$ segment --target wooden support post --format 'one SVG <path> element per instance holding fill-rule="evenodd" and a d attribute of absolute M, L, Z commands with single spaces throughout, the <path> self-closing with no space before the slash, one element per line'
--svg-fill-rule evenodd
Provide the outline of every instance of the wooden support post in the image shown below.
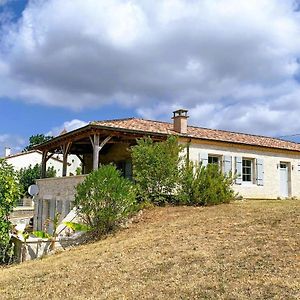
<path fill-rule="evenodd" d="M 46 166 L 47 162 L 54 154 L 55 153 L 50 153 L 48 156 L 48 152 L 46 149 L 44 152 L 43 150 L 42 157 L 42 163 L 41 174 L 41 178 L 45 178 L 46 176 L 46 170 L 47 170 Z"/>
<path fill-rule="evenodd" d="M 82 154 L 82 156 L 78 154 L 75 155 L 79 158 L 79 159 L 81 162 L 81 174 L 83 175 L 84 174 L 85 162 L 83 156 Z"/>
<path fill-rule="evenodd" d="M 45 178 L 46 176 L 46 169 L 47 157 L 48 151 L 46 150 L 44 151 L 43 151 L 42 155 L 42 159 L 41 174 L 41 178 Z"/>
<path fill-rule="evenodd" d="M 93 170 L 97 170 L 99 166 L 99 153 L 100 151 L 104 146 L 112 137 L 113 136 L 109 136 L 104 139 L 100 145 L 100 137 L 98 134 L 94 134 L 93 137 L 94 138 L 90 137 L 90 140 L 92 144 L 93 148 Z"/>
<path fill-rule="evenodd" d="M 63 159 L 63 163 L 62 176 L 65 177 L 67 173 L 67 168 L 68 160 L 67 162 L 68 154 L 68 153 L 70 149 L 72 143 L 70 142 L 67 143 L 62 146 Z"/>
<path fill-rule="evenodd" d="M 99 165 L 99 150 L 100 152 L 99 143 L 99 138 L 100 138 L 98 134 L 94 134 L 93 145 L 93 170 L 97 170 Z"/>

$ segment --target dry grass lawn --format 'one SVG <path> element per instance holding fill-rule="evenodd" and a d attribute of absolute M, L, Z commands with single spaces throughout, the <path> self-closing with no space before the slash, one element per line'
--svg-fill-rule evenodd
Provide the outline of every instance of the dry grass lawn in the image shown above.
<path fill-rule="evenodd" d="M 7 299 L 220 299 L 300 299 L 300 201 L 246 201 L 213 207 L 200 208 L 188 207 L 174 207 L 156 208 L 145 212 L 139 222 L 101 241 L 80 247 L 55 255 L 0 270 L 0 299 Z"/>

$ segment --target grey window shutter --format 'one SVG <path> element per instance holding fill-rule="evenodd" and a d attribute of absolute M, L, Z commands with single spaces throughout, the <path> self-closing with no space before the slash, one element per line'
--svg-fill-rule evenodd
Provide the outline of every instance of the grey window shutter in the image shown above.
<path fill-rule="evenodd" d="M 208 162 L 208 153 L 206 152 L 200 152 L 199 155 L 199 161 L 202 165 L 203 166 L 207 166 Z"/>
<path fill-rule="evenodd" d="M 132 165 L 131 161 L 126 161 L 125 164 L 125 178 L 132 179 Z"/>
<path fill-rule="evenodd" d="M 259 186 L 263 186 L 264 184 L 264 161 L 261 159 L 257 159 L 256 162 L 257 179 L 257 185 Z"/>
<path fill-rule="evenodd" d="M 236 178 L 235 182 L 236 184 L 241 185 L 242 183 L 242 157 L 235 157 L 235 174 Z"/>
<path fill-rule="evenodd" d="M 224 174 L 229 175 L 230 173 L 231 171 L 232 173 L 232 157 L 230 156 L 224 156 L 223 161 L 223 166 Z"/>

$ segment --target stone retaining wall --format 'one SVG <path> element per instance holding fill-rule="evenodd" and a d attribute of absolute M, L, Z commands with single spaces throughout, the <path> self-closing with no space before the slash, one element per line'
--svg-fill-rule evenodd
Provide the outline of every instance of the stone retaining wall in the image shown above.
<path fill-rule="evenodd" d="M 51 221 L 49 222 L 46 220 L 53 220 L 56 213 L 60 213 L 60 220 L 62 220 L 70 211 L 73 207 L 73 203 L 75 196 L 75 189 L 77 185 L 83 181 L 86 175 L 82 175 L 78 176 L 62 177 L 41 179 L 37 180 L 37 184 L 39 188 L 39 194 L 35 198 L 34 226 L 34 230 L 44 230 L 52 234 L 53 229 L 53 225 Z"/>

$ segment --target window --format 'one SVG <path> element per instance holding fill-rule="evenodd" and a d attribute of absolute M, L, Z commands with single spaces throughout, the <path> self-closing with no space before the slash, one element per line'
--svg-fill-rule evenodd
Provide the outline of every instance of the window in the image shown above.
<path fill-rule="evenodd" d="M 242 178 L 243 182 L 252 182 L 253 176 L 253 160 L 249 159 L 243 159 L 242 162 Z"/>
<path fill-rule="evenodd" d="M 217 156 L 208 156 L 208 163 L 211 164 L 219 164 L 219 157 Z"/>
<path fill-rule="evenodd" d="M 117 169 L 121 172 L 122 176 L 131 180 L 132 180 L 132 162 L 128 160 L 121 161 L 117 163 L 116 162 Z"/>

